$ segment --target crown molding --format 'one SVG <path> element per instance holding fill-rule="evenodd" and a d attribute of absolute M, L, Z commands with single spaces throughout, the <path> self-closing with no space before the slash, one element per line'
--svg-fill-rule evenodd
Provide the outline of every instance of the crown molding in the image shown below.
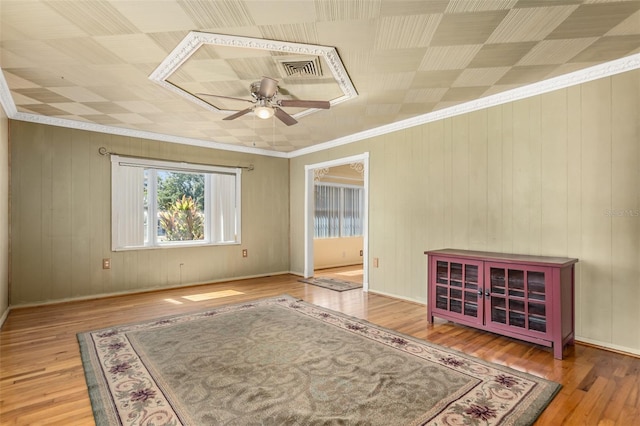
<path fill-rule="evenodd" d="M 192 138 L 188 138 L 77 121 L 17 112 L 16 107 L 0 67 L 0 101 L 9 119 L 111 134 L 141 138 L 208 148 L 282 158 L 293 158 L 325 150 L 370 138 L 459 115 L 507 103 L 622 73 L 640 68 L 640 53 L 536 83 L 444 109 L 431 113 L 361 132 L 320 144 L 287 153 L 213 142 Z"/>
<path fill-rule="evenodd" d="M 192 138 L 181 137 L 157 133 L 91 123 L 19 112 L 18 112 L 9 117 L 10 119 L 47 125 L 109 134 L 165 142 L 174 143 L 205 148 L 275 157 L 284 158 L 288 157 L 287 153 L 248 147 L 238 146 Z"/>
<path fill-rule="evenodd" d="M 581 70 L 489 96 L 426 114 L 350 135 L 327 142 L 290 152 L 287 157 L 292 158 L 317 152 L 386 134 L 428 123 L 508 103 L 603 78 L 640 68 L 640 53 L 594 66 Z"/>
<path fill-rule="evenodd" d="M 0 104 L 4 110 L 8 118 L 13 118 L 17 113 L 17 109 L 14 102 L 9 89 L 8 85 L 1 68 L 0 69 Z"/>

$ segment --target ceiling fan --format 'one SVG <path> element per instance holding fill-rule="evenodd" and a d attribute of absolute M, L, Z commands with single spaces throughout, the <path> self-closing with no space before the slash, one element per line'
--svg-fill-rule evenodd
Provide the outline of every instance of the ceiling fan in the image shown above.
<path fill-rule="evenodd" d="M 263 77 L 262 80 L 254 82 L 250 85 L 250 93 L 253 99 L 252 100 L 240 98 L 204 93 L 195 93 L 200 96 L 208 96 L 240 101 L 252 103 L 252 106 L 226 117 L 222 120 L 233 120 L 242 116 L 252 111 L 260 118 L 267 119 L 274 115 L 285 124 L 290 127 L 298 121 L 280 107 L 296 107 L 307 108 L 330 109 L 330 101 L 296 100 L 284 100 L 277 99 L 278 91 L 278 81 L 268 77 Z"/>

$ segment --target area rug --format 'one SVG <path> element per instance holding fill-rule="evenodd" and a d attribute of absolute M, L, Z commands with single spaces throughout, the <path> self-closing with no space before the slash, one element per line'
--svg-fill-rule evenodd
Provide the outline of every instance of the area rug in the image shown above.
<path fill-rule="evenodd" d="M 361 283 L 359 283 L 331 278 L 318 277 L 318 278 L 301 279 L 298 281 L 326 288 L 337 291 L 343 291 L 355 289 L 364 287 Z"/>
<path fill-rule="evenodd" d="M 96 425 L 454 425 L 530 425 L 559 390 L 560 385 L 513 369 L 493 364 L 329 310 L 285 296 L 219 307 L 207 311 L 169 317 L 147 322 L 120 326 L 77 334 Z"/>

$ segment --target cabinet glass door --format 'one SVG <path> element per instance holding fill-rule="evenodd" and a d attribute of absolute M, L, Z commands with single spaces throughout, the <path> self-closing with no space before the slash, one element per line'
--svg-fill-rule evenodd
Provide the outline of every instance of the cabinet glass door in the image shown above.
<path fill-rule="evenodd" d="M 493 327 L 514 330 L 529 334 L 531 332 L 547 334 L 547 290 L 545 275 L 550 273 L 547 269 L 534 267 L 524 269 L 503 264 L 487 264 L 486 275 L 487 287 L 489 295 L 485 321 Z"/>
<path fill-rule="evenodd" d="M 481 262 L 467 263 L 462 263 L 461 261 L 437 260 L 435 263 L 435 300 L 432 299 L 435 309 L 476 322 L 481 322 L 483 317 L 482 314 L 483 309 L 481 296 L 481 285 L 479 280 L 482 276 Z"/>

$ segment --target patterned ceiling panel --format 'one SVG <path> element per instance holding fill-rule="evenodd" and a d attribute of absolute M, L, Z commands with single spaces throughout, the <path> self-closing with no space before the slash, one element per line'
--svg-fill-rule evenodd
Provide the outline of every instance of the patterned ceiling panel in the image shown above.
<path fill-rule="evenodd" d="M 230 149 L 254 149 L 286 153 L 345 138 L 475 101 L 640 53 L 640 0 L 307 0 L 303 1 L 247 0 L 0 0 L 0 99 L 11 118 L 36 121 L 60 120 L 90 129 L 92 125 L 106 132 L 151 132 L 186 142 L 193 140 L 213 146 L 228 145 Z M 241 101 L 201 96 L 195 101 L 149 78 L 194 31 L 242 39 L 236 44 L 205 44 L 183 59 L 165 81 L 187 93 L 206 93 L 251 100 L 250 84 L 266 76 L 279 80 L 279 99 L 332 100 L 330 110 L 282 107 L 299 121 L 291 127 L 274 118 L 263 120 L 250 113 L 234 120 L 223 120 L 231 112 L 251 106 Z M 344 73 L 337 72 L 332 57 L 295 47 L 301 45 L 334 48 Z M 345 96 L 345 79 L 351 82 L 354 96 Z M 275 48 L 259 47 L 271 40 Z M 246 45 L 248 39 L 257 40 L 256 46 Z"/>

